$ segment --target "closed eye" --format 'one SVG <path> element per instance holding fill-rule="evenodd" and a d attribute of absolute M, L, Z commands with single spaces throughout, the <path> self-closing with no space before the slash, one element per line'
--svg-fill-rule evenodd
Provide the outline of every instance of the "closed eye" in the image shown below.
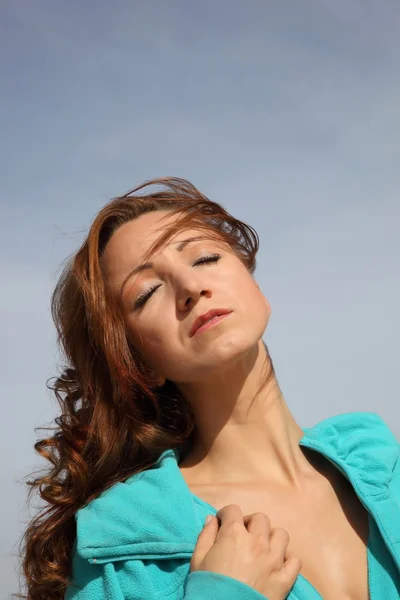
<path fill-rule="evenodd" d="M 141 308 L 153 294 L 162 284 L 156 284 L 146 291 L 139 295 L 134 303 L 134 309 Z M 203 256 L 196 260 L 192 265 L 193 267 L 209 263 L 215 263 L 221 258 L 221 254 L 213 254 L 211 255 Z"/>
<path fill-rule="evenodd" d="M 211 254 L 213 255 L 208 255 L 200 258 L 195 261 L 192 266 L 195 266 L 206 263 L 216 262 L 221 258 L 221 254 Z"/>

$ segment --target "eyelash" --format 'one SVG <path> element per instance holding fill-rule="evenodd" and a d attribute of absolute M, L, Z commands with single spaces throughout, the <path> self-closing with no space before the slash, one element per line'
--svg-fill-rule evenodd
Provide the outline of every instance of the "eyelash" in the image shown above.
<path fill-rule="evenodd" d="M 140 295 L 138 297 L 134 303 L 134 308 L 137 309 L 142 307 L 150 297 L 157 288 L 160 287 L 160 284 L 156 284 L 148 290 Z M 194 267 L 203 264 L 217 262 L 221 258 L 221 254 L 212 254 L 205 256 L 201 257 L 194 262 L 192 266 Z"/>

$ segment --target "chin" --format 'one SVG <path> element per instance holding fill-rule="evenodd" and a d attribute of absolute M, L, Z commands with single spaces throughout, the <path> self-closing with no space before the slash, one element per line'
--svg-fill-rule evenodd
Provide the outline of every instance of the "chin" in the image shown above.
<path fill-rule="evenodd" d="M 230 332 L 226 332 L 215 340 L 211 340 L 209 346 L 202 348 L 202 359 L 214 367 L 217 365 L 221 367 L 224 365 L 228 366 L 232 362 L 236 361 L 248 353 L 257 349 L 260 340 L 264 332 L 254 331 L 247 329 L 243 329 Z"/>
<path fill-rule="evenodd" d="M 266 328 L 256 327 L 249 325 L 222 332 L 218 335 L 208 335 L 204 332 L 204 342 L 198 346 L 195 351 L 188 351 L 183 356 L 177 357 L 166 371 L 171 371 L 170 376 L 167 375 L 167 378 L 178 383 L 179 382 L 197 381 L 206 374 L 209 374 L 219 369 L 228 368 L 247 355 L 252 359 L 256 358 L 260 342 Z M 178 364 L 178 371 L 175 369 Z"/>

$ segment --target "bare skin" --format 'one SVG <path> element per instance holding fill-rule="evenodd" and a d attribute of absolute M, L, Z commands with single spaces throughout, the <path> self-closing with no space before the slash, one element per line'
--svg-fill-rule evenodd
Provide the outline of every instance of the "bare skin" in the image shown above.
<path fill-rule="evenodd" d="M 182 232 L 153 258 L 151 266 L 134 276 L 129 275 L 133 268 L 141 264 L 148 248 L 160 234 L 162 213 L 148 213 L 122 226 L 113 235 L 104 253 L 103 266 L 108 286 L 120 302 L 129 336 L 144 360 L 150 366 L 159 385 L 167 379 L 174 382 L 192 409 L 196 426 L 196 436 L 190 453 L 179 466 L 192 492 L 218 509 L 231 504 L 239 506 L 244 516 L 261 512 L 269 518 L 272 528 L 284 528 L 290 536 L 289 548 L 302 562 L 301 574 L 319 591 L 324 600 L 368 600 L 366 550 L 368 531 L 367 515 L 351 487 L 335 468 L 321 457 L 305 451 L 298 445 L 303 432 L 286 404 L 274 375 L 264 387 L 266 367 L 270 366 L 262 338 L 271 314 L 270 306 L 253 277 L 232 250 L 211 240 L 192 241 L 179 250 L 179 242 L 199 233 L 194 230 Z M 222 307 L 233 311 L 226 318 L 201 333 L 191 336 L 190 331 L 195 319 L 208 310 Z M 154 291 L 144 305 L 137 306 L 138 297 L 149 289 Z M 220 256 L 217 262 L 199 263 L 200 258 L 218 252 Z"/>
<path fill-rule="evenodd" d="M 279 482 L 260 479 L 250 480 L 247 473 L 243 481 L 233 481 L 231 471 L 227 482 L 223 479 L 215 481 L 203 476 L 201 463 L 195 463 L 189 455 L 180 464 L 181 472 L 193 494 L 210 504 L 218 510 L 227 505 L 234 504 L 240 507 L 244 516 L 259 512 L 267 514 L 273 527 L 279 527 L 286 530 L 291 538 L 287 549 L 302 561 L 301 575 L 307 579 L 325 600 L 336 600 L 340 598 L 351 600 L 368 600 L 368 579 L 366 547 L 368 540 L 368 516 L 349 483 L 329 461 L 307 449 L 303 449 L 304 458 L 309 466 L 307 471 L 298 475 L 296 481 L 288 485 Z"/>

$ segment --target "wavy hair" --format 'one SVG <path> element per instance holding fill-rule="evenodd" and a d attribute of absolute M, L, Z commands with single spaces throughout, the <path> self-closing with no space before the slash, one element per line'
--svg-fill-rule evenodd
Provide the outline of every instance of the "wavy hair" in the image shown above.
<path fill-rule="evenodd" d="M 121 225 L 149 211 L 167 211 L 178 215 L 178 219 L 152 247 L 148 254 L 153 253 L 177 233 L 188 227 L 202 228 L 228 242 L 252 274 L 255 270 L 259 239 L 254 229 L 232 216 L 219 204 L 208 199 L 186 180 L 177 178 L 163 178 L 149 181 L 106 204 L 94 219 L 84 243 L 66 264 L 52 295 L 51 309 L 65 366 L 50 386 L 60 406 L 53 435 L 37 441 L 34 449 L 50 463 L 46 471 L 28 482 L 30 499 L 35 490 L 46 504 L 32 519 L 22 538 L 22 571 L 28 595 L 17 595 L 30 600 L 62 600 L 71 576 L 72 548 L 76 534 L 74 514 L 81 508 L 107 488 L 153 465 L 163 450 L 179 447 L 183 453 L 188 448 L 195 425 L 191 411 L 173 383 L 167 380 L 164 386 L 157 388 L 151 380 L 149 370 L 140 360 L 128 338 L 120 309 L 107 290 L 102 271 L 102 255 L 109 239 Z M 275 374 L 271 360 L 270 375 Z"/>

